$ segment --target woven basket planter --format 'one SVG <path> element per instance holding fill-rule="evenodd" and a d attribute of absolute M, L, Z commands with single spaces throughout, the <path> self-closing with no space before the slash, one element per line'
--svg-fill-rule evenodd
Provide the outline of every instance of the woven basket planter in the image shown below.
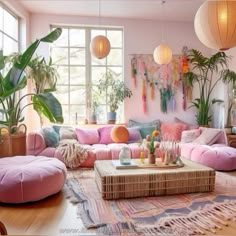
<path fill-rule="evenodd" d="M 19 155 L 26 155 L 26 139 L 27 127 L 23 124 L 22 124 L 17 127 L 10 127 L 12 128 L 2 127 L 0 129 L 0 157 L 7 157 Z"/>

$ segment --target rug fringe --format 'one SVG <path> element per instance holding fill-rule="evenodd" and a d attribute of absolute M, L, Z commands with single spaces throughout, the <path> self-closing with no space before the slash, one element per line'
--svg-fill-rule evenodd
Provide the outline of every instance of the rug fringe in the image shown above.
<path fill-rule="evenodd" d="M 157 236 L 161 231 L 161 235 L 166 235 L 170 234 L 177 235 L 197 235 L 195 234 L 205 235 L 204 231 L 209 231 L 215 234 L 217 229 L 222 229 L 222 226 L 228 226 L 227 220 L 235 219 L 236 215 L 236 200 L 227 200 L 220 203 L 218 202 L 207 205 L 203 208 L 200 208 L 195 211 L 190 213 L 186 216 L 173 216 L 165 217 L 161 219 L 154 225 L 146 225 L 144 226 L 136 225 L 136 230 L 140 233 L 153 235 L 152 234 L 153 231 Z"/>

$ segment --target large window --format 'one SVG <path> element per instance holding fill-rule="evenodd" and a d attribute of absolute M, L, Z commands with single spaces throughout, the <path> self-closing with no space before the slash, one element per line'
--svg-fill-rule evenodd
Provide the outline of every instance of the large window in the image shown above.
<path fill-rule="evenodd" d="M 72 27 L 60 27 L 63 29 L 61 37 L 52 45 L 51 52 L 53 63 L 57 65 L 60 79 L 57 83 L 57 90 L 55 94 L 61 103 L 63 108 L 63 112 L 65 123 L 72 124 L 83 123 L 86 118 L 89 119 L 95 104 L 98 116 L 98 123 L 102 123 L 106 122 L 106 116 L 107 110 L 106 101 L 106 97 L 101 97 L 97 89 L 98 82 L 103 77 L 106 72 L 110 71 L 119 79 L 123 80 L 123 30 L 115 28 Z M 90 40 L 97 35 L 104 35 L 110 40 L 111 48 L 109 55 L 103 59 L 97 59 L 92 56 L 90 52 Z M 121 122 L 123 117 L 123 110 L 120 106 L 118 114 L 118 122 Z"/>
<path fill-rule="evenodd" d="M 4 55 L 6 56 L 19 51 L 19 35 L 18 31 L 19 27 L 19 20 L 17 16 L 13 14 L 10 10 L 0 3 L 0 50 L 2 50 Z M 0 111 L 0 120 L 3 120 L 4 116 Z M 7 70 L 3 70 L 1 74 L 5 74 Z M 0 109 L 2 108 L 0 104 Z"/>
<path fill-rule="evenodd" d="M 0 50 L 3 50 L 3 54 L 6 55 L 8 55 L 14 52 L 18 52 L 19 50 L 19 35 L 18 31 L 19 27 L 19 22 L 18 17 L 14 15 L 11 11 L 6 8 L 4 7 L 6 6 L 0 4 Z"/>

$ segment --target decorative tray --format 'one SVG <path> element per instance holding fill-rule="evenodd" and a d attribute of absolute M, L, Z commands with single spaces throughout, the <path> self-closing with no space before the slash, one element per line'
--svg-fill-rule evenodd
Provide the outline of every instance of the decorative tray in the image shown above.
<path fill-rule="evenodd" d="M 140 163 L 142 162 L 139 160 L 137 162 L 138 167 L 143 168 L 164 168 L 162 169 L 167 168 L 167 169 L 170 168 L 180 168 L 184 166 L 184 164 L 179 162 L 175 164 L 171 163 L 167 164 L 167 165 L 160 161 L 156 161 L 156 163 L 154 164 L 148 164 L 146 160 L 144 163 Z"/>

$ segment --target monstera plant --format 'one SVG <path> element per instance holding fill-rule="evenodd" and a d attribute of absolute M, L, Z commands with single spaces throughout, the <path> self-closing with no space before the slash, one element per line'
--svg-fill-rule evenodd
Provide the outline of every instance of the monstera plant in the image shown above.
<path fill-rule="evenodd" d="M 196 84 L 198 87 L 200 92 L 199 97 L 192 101 L 192 107 L 196 107 L 197 111 L 196 117 L 197 119 L 197 123 L 202 126 L 208 126 L 211 119 L 210 109 L 211 105 L 217 102 L 224 102 L 217 98 L 212 98 L 212 94 L 217 84 L 221 81 L 226 83 L 230 82 L 236 82 L 236 73 L 228 69 L 228 62 L 230 58 L 224 52 L 220 51 L 214 54 L 209 57 L 204 56 L 199 50 L 191 49 L 188 54 L 188 58 L 190 63 L 192 67 L 192 72 L 187 72 L 184 76 L 185 83 L 187 83 L 192 87 Z"/>
<path fill-rule="evenodd" d="M 31 105 L 39 114 L 43 114 L 45 116 L 52 122 L 63 122 L 62 108 L 60 103 L 51 92 L 45 91 L 39 92 L 25 93 L 24 88 L 26 88 L 27 82 L 26 70 L 36 50 L 41 42 L 51 43 L 58 39 L 62 32 L 61 28 L 57 28 L 43 38 L 35 40 L 24 52 L 13 59 L 9 65 L 9 57 L 3 56 L 3 52 L 1 50 L 0 53 L 0 117 L 2 117 L 0 121 L 0 156 L 22 155 L 25 154 L 26 144 L 26 128 L 23 132 L 18 128 L 25 119 L 24 114 L 25 108 Z M 15 139 L 18 134 L 19 139 Z M 11 146 L 15 144 L 15 147 Z"/>
<path fill-rule="evenodd" d="M 1 109 L 0 111 L 3 115 L 4 119 L 0 121 L 0 124 L 10 127 L 15 126 L 19 123 L 24 121 L 24 110 L 27 106 L 32 105 L 35 110 L 39 113 L 45 116 L 52 122 L 63 122 L 62 110 L 60 102 L 56 99 L 52 93 L 47 91 L 28 93 L 22 96 L 18 93 L 25 88 L 27 84 L 27 77 L 25 71 L 31 60 L 34 53 L 41 42 L 51 43 L 58 39 L 62 31 L 59 27 L 46 36 L 42 38 L 37 40 L 29 46 L 23 54 L 18 56 L 13 62 L 5 76 L 0 73 L 0 105 Z M 2 70 L 8 68 L 4 65 L 6 65 L 7 57 L 4 57 L 1 50 L 0 59 L 0 69 Z M 31 98 L 29 103 L 27 103 L 27 97 Z"/>

